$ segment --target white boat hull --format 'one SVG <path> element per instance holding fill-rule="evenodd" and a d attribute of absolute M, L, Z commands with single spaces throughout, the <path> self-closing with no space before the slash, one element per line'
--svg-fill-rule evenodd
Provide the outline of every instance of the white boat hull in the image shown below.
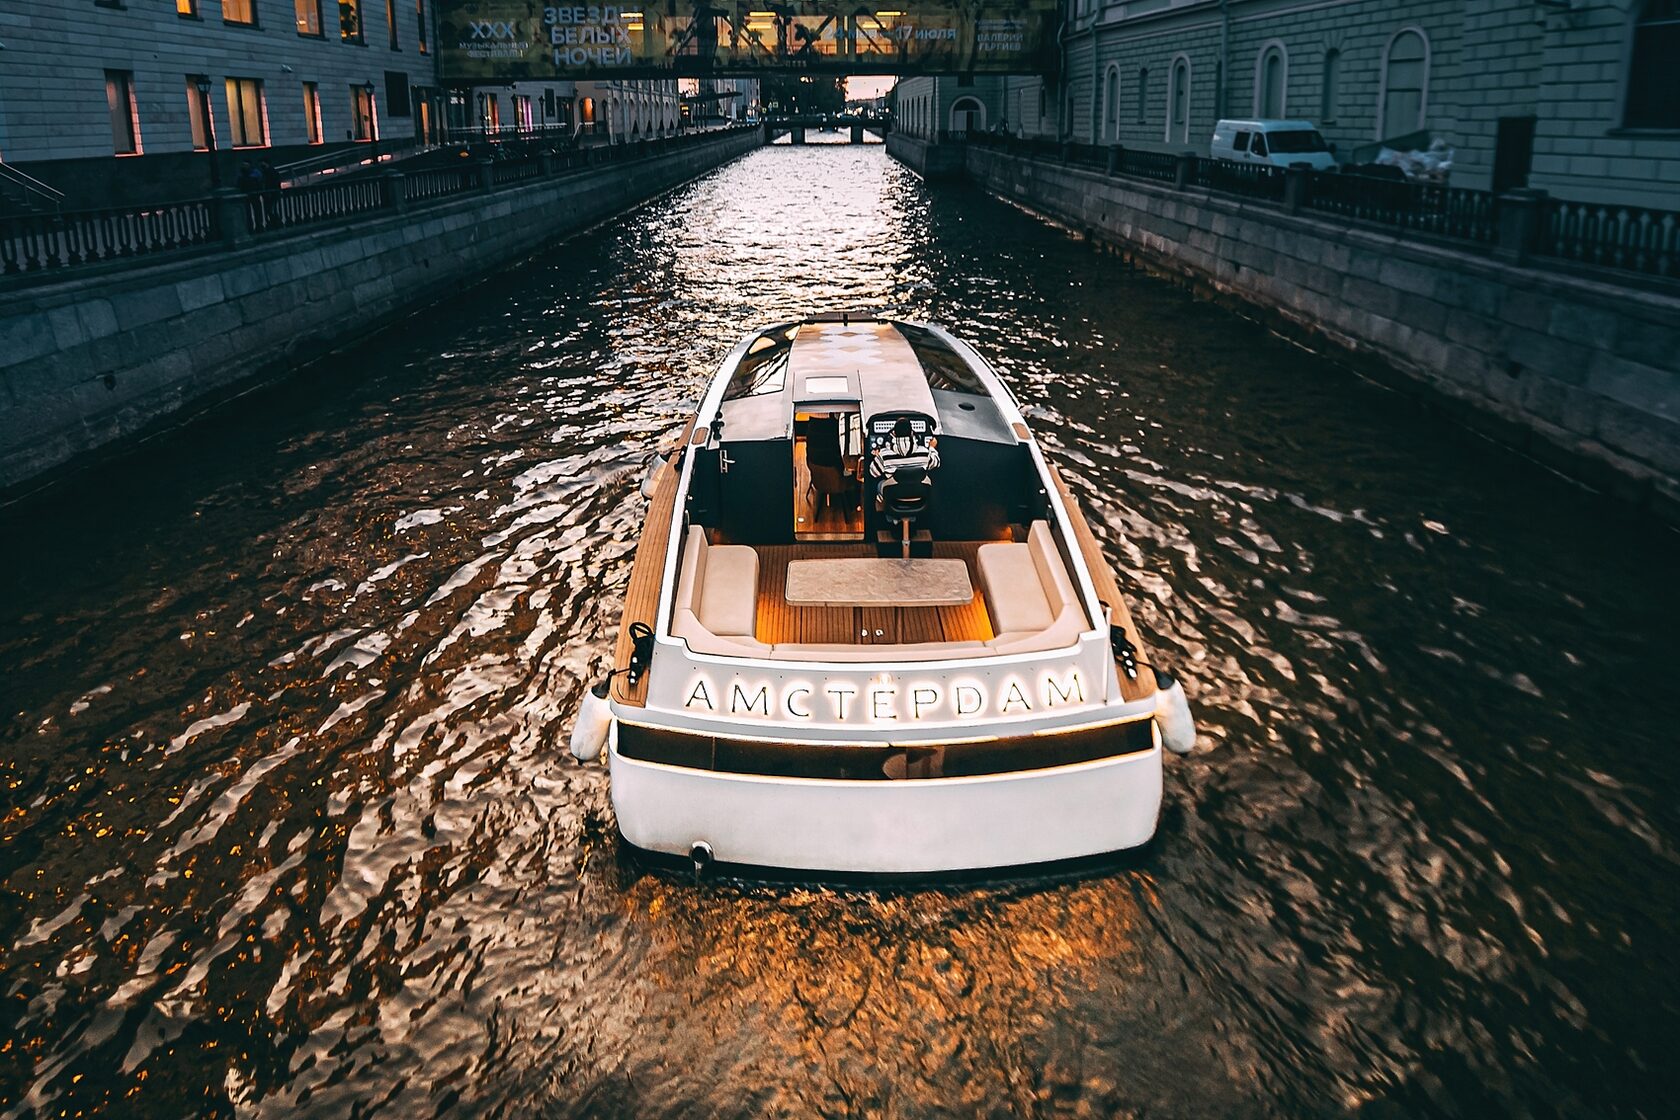
<path fill-rule="evenodd" d="M 1145 844 L 1155 832 L 1162 798 L 1162 752 L 1158 733 L 1150 750 L 1053 768 L 969 777 L 895 781 L 863 781 L 777 777 L 693 769 L 627 758 L 619 752 L 616 720 L 609 741 L 612 801 L 621 833 L 630 844 L 654 852 L 687 857 L 699 843 L 709 846 L 710 856 L 721 863 L 792 870 L 889 874 L 927 874 L 1041 864 L 1115 852 Z"/>

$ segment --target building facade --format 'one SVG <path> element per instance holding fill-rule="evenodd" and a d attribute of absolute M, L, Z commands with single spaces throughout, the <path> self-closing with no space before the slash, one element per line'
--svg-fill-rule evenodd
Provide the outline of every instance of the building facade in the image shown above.
<path fill-rule="evenodd" d="M 675 81 L 528 82 L 446 87 L 438 72 L 434 0 L 0 0 L 0 162 L 66 193 L 65 205 L 76 207 L 141 203 L 202 195 L 216 186 L 234 186 L 243 164 L 265 162 L 279 168 L 357 150 L 391 152 L 453 140 L 491 139 L 551 131 L 615 141 L 670 134 L 679 126 Z M 6 176 L 0 176 L 0 213 L 23 200 L 8 196 Z"/>
<path fill-rule="evenodd" d="M 993 125 L 1021 135 L 1205 154 L 1216 119 L 1247 116 L 1303 118 L 1316 123 L 1344 163 L 1369 160 L 1385 140 L 1416 144 L 1438 139 L 1453 150 L 1452 185 L 1478 189 L 1537 188 L 1570 198 L 1680 209 L 1680 0 L 1070 0 L 1060 71 L 1054 78 L 1002 78 L 989 98 L 978 79 L 973 95 L 985 102 Z M 905 128 L 933 127 L 931 113 L 949 114 L 957 78 L 904 82 Z"/>
<path fill-rule="evenodd" d="M 70 203 L 144 201 L 203 193 L 217 179 L 229 185 L 243 161 L 292 162 L 348 145 L 407 144 L 441 133 L 444 100 L 437 78 L 429 0 L 0 0 L 0 159 L 70 194 Z"/>

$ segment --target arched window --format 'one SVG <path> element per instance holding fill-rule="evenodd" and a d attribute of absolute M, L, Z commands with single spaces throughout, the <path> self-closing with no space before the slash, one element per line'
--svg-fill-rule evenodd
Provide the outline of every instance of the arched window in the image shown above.
<path fill-rule="evenodd" d="M 1425 123 L 1429 61 L 1429 46 L 1422 32 L 1415 29 L 1407 29 L 1397 33 L 1390 41 L 1384 58 L 1378 140 L 1400 137 L 1422 129 Z"/>
<path fill-rule="evenodd" d="M 1191 69 L 1189 59 L 1181 55 L 1173 62 L 1169 87 L 1169 104 L 1165 139 L 1169 142 L 1185 143 L 1189 140 L 1189 108 L 1191 77 Z"/>
<path fill-rule="evenodd" d="M 1646 0 L 1633 27 L 1623 118 L 1624 127 L 1680 129 L 1680 80 L 1676 76 L 1676 66 L 1680 59 L 1680 0 Z"/>
<path fill-rule="evenodd" d="M 1321 94 L 1320 123 L 1325 124 L 1334 123 L 1338 115 L 1340 71 L 1340 49 L 1330 48 L 1324 54 Z"/>
<path fill-rule="evenodd" d="M 1284 117 L 1286 112 L 1287 54 L 1282 43 L 1274 40 L 1263 47 L 1257 59 L 1255 78 L 1254 112 L 1257 117 L 1274 119 Z"/>
<path fill-rule="evenodd" d="M 1105 74 L 1103 98 L 1103 121 L 1102 134 L 1104 139 L 1117 140 L 1119 135 L 1119 87 L 1120 83 L 1118 66 L 1110 66 Z"/>
<path fill-rule="evenodd" d="M 1146 124 L 1148 72 L 1148 68 L 1140 68 L 1137 77 L 1136 104 L 1137 114 L 1136 119 L 1138 124 Z"/>

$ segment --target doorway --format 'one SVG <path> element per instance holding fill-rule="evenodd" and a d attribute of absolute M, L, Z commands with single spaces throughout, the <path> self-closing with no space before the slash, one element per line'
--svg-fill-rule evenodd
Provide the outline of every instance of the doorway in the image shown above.
<path fill-rule="evenodd" d="M 1496 142 L 1491 188 L 1496 195 L 1504 191 L 1526 187 L 1531 169 L 1537 117 L 1532 116 L 1499 118 L 1497 123 Z"/>
<path fill-rule="evenodd" d="M 983 131 L 985 126 L 984 107 L 977 99 L 970 97 L 962 97 L 954 102 L 951 109 L 951 131 L 958 135 Z"/>
<path fill-rule="evenodd" d="M 800 412 L 795 415 L 794 466 L 795 539 L 799 541 L 861 541 L 864 537 L 863 433 L 860 415 L 855 408 L 820 412 Z"/>

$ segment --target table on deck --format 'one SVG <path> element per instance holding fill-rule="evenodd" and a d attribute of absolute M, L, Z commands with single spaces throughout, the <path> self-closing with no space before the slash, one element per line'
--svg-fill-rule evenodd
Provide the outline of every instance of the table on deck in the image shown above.
<path fill-rule="evenodd" d="M 841 557 L 826 559 L 793 560 L 788 563 L 785 596 L 787 603 L 796 606 L 864 607 L 966 606 L 974 597 L 966 563 L 960 559 Z"/>

